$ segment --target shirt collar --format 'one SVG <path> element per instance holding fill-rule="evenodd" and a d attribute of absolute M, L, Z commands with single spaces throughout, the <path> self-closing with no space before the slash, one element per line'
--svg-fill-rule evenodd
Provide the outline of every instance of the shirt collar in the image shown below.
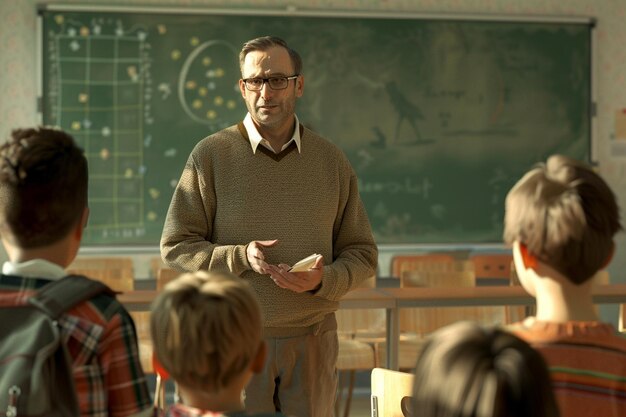
<path fill-rule="evenodd" d="M 23 262 L 15 262 L 7 261 L 3 263 L 2 272 L 5 275 L 22 276 L 20 277 L 30 278 L 59 279 L 67 275 L 64 269 L 58 265 L 43 259 L 36 259 Z"/>
<path fill-rule="evenodd" d="M 269 144 L 261 135 L 258 131 L 249 112 L 244 119 L 243 123 L 248 135 L 253 152 L 255 154 L 259 144 L 274 152 L 273 148 Z M 299 153 L 301 153 L 301 146 L 300 125 L 298 117 L 294 113 L 295 121 L 295 127 L 294 132 L 290 140 L 282 147 L 281 151 L 285 149 L 293 142 L 295 142 Z"/>

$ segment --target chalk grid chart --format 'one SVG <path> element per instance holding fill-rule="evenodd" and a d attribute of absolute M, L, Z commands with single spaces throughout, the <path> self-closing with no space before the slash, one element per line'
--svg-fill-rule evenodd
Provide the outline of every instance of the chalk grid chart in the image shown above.
<path fill-rule="evenodd" d="M 84 150 L 88 160 L 90 175 L 90 233 L 100 234 L 102 238 L 138 237 L 145 233 L 143 175 L 145 168 L 143 159 L 144 111 L 143 101 L 150 98 L 150 88 L 145 88 L 148 83 L 145 32 L 140 31 L 126 32 L 120 26 L 111 31 L 103 31 L 106 22 L 92 22 L 88 25 L 78 22 L 65 22 L 63 15 L 57 15 L 57 22 L 63 29 L 49 39 L 50 62 L 56 63 L 51 69 L 57 85 L 55 114 L 58 126 L 71 133 Z"/>

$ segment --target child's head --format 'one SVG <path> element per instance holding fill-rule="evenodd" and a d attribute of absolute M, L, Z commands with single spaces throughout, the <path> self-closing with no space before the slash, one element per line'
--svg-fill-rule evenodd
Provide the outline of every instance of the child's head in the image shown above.
<path fill-rule="evenodd" d="M 208 392 L 217 392 L 228 387 L 250 369 L 253 362 L 258 361 L 259 351 L 265 352 L 262 348 L 262 329 L 260 308 L 254 292 L 246 282 L 229 273 L 199 271 L 183 275 L 174 281 L 169 283 L 153 303 L 150 323 L 152 340 L 157 359 L 163 367 L 180 386 L 190 389 L 199 389 Z M 261 366 L 264 359 L 264 355 L 261 359 Z"/>
<path fill-rule="evenodd" d="M 34 129 L 24 129 L 14 130 L 11 137 L 0 146 L 0 234 L 7 243 L 25 249 L 41 248 L 55 243 L 68 235 L 86 215 L 88 179 L 87 161 L 82 150 L 75 143 L 72 137 L 62 131 L 42 127 Z"/>
<path fill-rule="evenodd" d="M 560 155 L 550 156 L 546 164 L 540 164 L 522 177 L 510 191 L 506 199 L 504 238 L 505 242 L 511 244 L 517 241 L 532 255 L 576 284 L 580 284 L 588 280 L 609 261 L 614 249 L 613 237 L 620 230 L 619 211 L 614 194 L 604 180 L 589 167 L 582 163 Z"/>
<path fill-rule="evenodd" d="M 555 417 L 559 415 L 546 365 L 540 354 L 519 338 L 498 328 L 484 328 L 472 322 L 459 322 L 436 331 L 429 337 L 417 361 L 413 398 L 413 408 L 415 415 L 457 417 Z"/>

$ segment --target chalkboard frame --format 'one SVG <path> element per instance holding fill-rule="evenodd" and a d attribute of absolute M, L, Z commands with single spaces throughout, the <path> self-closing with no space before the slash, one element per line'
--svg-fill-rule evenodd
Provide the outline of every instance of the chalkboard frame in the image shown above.
<path fill-rule="evenodd" d="M 543 16 L 527 15 L 483 14 L 421 13 L 358 11 L 328 11 L 291 7 L 276 9 L 249 8 L 245 9 L 193 7 L 182 8 L 149 6 L 125 6 L 54 4 L 38 5 L 37 27 L 38 31 L 37 44 L 38 75 L 37 80 L 37 112 L 39 123 L 43 121 L 44 88 L 43 83 L 44 71 L 42 58 L 44 51 L 42 13 L 51 11 L 68 12 L 138 13 L 192 15 L 200 14 L 209 15 L 267 16 L 280 17 L 315 17 L 420 20 L 468 21 L 509 23 L 571 23 L 588 25 L 590 29 L 590 91 L 589 140 L 588 147 L 589 163 L 597 164 L 598 145 L 596 137 L 597 124 L 596 61 L 596 18 L 584 16 L 575 16 L 547 15 Z M 149 245 L 129 243 L 108 245 L 86 243 L 86 247 L 105 252 L 118 250 L 120 246 L 128 247 L 133 251 L 151 251 L 155 248 Z M 429 243 L 421 242 L 402 242 L 378 244 L 382 247 L 397 248 L 423 247 Z M 478 246 L 497 244 L 497 242 L 450 242 L 449 246 L 470 245 Z M 442 245 L 440 241 L 433 245 Z"/>

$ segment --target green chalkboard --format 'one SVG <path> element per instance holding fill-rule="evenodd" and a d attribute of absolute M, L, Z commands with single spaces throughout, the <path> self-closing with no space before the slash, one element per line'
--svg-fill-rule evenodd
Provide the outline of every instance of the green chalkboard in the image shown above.
<path fill-rule="evenodd" d="M 216 131 L 242 120 L 246 111 L 238 89 L 238 51 L 245 40 L 270 33 L 285 38 L 304 58 L 305 93 L 296 106 L 300 120 L 342 148 L 358 174 L 361 193 L 378 243 L 500 242 L 505 194 L 525 170 L 552 153 L 562 153 L 584 160 L 590 160 L 591 126 L 591 24 L 583 22 L 523 22 L 486 20 L 428 19 L 409 16 L 318 16 L 301 13 L 193 13 L 39 10 L 42 23 L 43 121 L 70 131 L 86 151 L 90 166 L 90 220 L 85 239 L 86 245 L 157 245 L 170 198 L 188 155 L 197 141 Z"/>

